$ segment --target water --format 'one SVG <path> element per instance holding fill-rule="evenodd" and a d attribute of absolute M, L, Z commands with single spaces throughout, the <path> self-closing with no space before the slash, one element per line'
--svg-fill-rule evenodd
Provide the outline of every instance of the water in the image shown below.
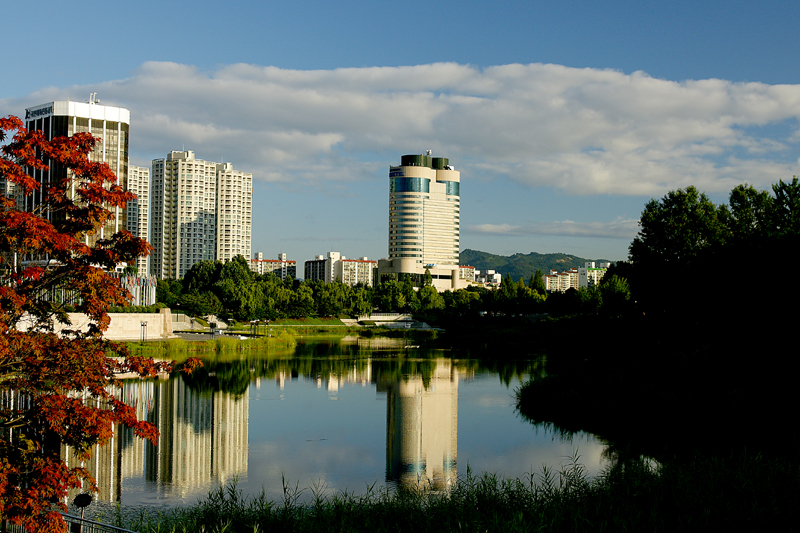
<path fill-rule="evenodd" d="M 526 478 L 546 466 L 557 469 L 577 453 L 591 476 L 604 468 L 603 445 L 588 433 L 565 438 L 546 428 L 533 426 L 514 411 L 514 391 L 522 381 L 543 371 L 535 360 L 500 364 L 444 357 L 442 352 L 405 349 L 403 340 L 348 338 L 307 340 L 292 351 L 224 361 L 207 361 L 205 367 L 190 378 L 176 377 L 161 381 L 125 381 L 122 398 L 137 408 L 140 417 L 155 423 L 162 434 L 157 447 L 142 441 L 123 428 L 108 447 L 97 452 L 89 466 L 100 487 L 100 510 L 113 502 L 134 506 L 169 507 L 194 503 L 211 489 L 234 480 L 245 494 L 257 494 L 263 489 L 272 500 L 283 501 L 284 485 L 301 491 L 298 501 L 309 501 L 313 495 L 344 491 L 360 494 L 372 489 L 405 485 L 445 490 L 468 471 Z"/>

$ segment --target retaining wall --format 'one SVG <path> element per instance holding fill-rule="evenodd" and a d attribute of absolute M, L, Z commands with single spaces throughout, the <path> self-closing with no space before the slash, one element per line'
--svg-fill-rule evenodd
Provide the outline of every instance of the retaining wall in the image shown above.
<path fill-rule="evenodd" d="M 168 338 L 173 337 L 172 319 L 170 309 L 164 308 L 158 313 L 109 313 L 111 320 L 110 326 L 103 336 L 110 340 L 138 340 L 142 339 L 143 322 L 147 322 L 146 331 L 146 338 L 151 340 Z M 68 313 L 72 324 L 69 328 L 79 328 L 86 331 L 90 322 L 87 316 L 79 313 Z M 63 326 L 57 325 L 56 332 L 64 328 Z"/>

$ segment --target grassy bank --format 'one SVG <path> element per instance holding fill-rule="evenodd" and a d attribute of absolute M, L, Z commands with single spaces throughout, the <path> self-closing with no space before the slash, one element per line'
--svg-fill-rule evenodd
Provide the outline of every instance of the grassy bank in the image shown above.
<path fill-rule="evenodd" d="M 272 337 L 260 337 L 243 340 L 232 337 L 221 336 L 213 340 L 195 341 L 189 341 L 182 339 L 173 339 L 140 343 L 126 343 L 131 355 L 150 357 L 157 359 L 168 359 L 182 361 L 189 357 L 201 357 L 215 355 L 256 352 L 270 349 L 291 347 L 296 344 L 296 335 L 291 331 L 276 331 Z"/>
<path fill-rule="evenodd" d="M 374 490 L 361 496 L 341 492 L 332 496 L 315 495 L 309 505 L 298 505 L 299 492 L 288 487 L 282 502 L 268 501 L 264 496 L 244 497 L 233 484 L 214 491 L 196 505 L 155 516 L 144 515 L 128 520 L 118 519 L 120 525 L 144 533 L 198 531 L 211 532 L 425 532 L 472 531 L 476 532 L 561 531 L 699 531 L 792 529 L 797 527 L 800 510 L 796 504 L 800 491 L 800 478 L 796 464 L 748 455 L 711 460 L 697 460 L 684 465 L 653 467 L 642 461 L 618 462 L 597 479 L 589 479 L 580 463 L 575 461 L 558 472 L 544 471 L 524 479 L 505 480 L 492 475 L 462 477 L 448 495 L 407 490 L 394 493 L 384 490 Z"/>

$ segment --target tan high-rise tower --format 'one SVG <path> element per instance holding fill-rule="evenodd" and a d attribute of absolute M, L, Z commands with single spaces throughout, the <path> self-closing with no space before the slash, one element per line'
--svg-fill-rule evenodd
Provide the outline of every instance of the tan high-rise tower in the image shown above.
<path fill-rule="evenodd" d="M 459 278 L 460 200 L 460 173 L 450 166 L 448 158 L 431 157 L 430 152 L 426 155 L 403 155 L 399 166 L 391 166 L 389 170 L 389 257 L 379 262 L 379 275 L 397 277 L 410 274 L 418 285 L 427 268 L 433 278 L 433 285 L 439 290 L 456 289 L 466 285 Z"/>

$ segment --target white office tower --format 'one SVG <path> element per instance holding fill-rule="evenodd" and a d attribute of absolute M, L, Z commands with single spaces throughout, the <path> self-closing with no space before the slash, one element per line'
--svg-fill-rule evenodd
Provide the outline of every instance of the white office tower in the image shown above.
<path fill-rule="evenodd" d="M 151 274 L 161 279 L 181 279 L 196 262 L 215 259 L 216 215 L 216 163 L 196 159 L 193 151 L 173 151 L 166 158 L 154 160 L 152 164 L 152 203 L 151 244 L 154 249 L 151 256 Z"/>
<path fill-rule="evenodd" d="M 234 170 L 231 163 L 216 164 L 217 182 L 217 202 L 216 206 L 217 222 L 216 260 L 227 262 L 237 255 L 242 255 L 245 259 L 249 260 L 251 256 L 251 233 L 252 193 L 252 174 Z"/>
<path fill-rule="evenodd" d="M 88 102 L 64 101 L 54 101 L 25 109 L 25 127 L 29 130 L 38 130 L 43 132 L 46 139 L 50 140 L 60 136 L 71 136 L 80 132 L 87 132 L 100 139 L 89 156 L 91 161 L 107 163 L 118 178 L 117 183 L 126 190 L 128 186 L 128 150 L 130 115 L 129 110 L 119 107 L 100 105 L 93 92 Z M 86 243 L 90 245 L 99 238 L 107 238 L 121 229 L 126 229 L 126 213 L 124 208 L 113 207 L 114 219 L 110 221 L 96 234 L 91 239 L 87 236 Z M 45 188 L 52 183 L 56 183 L 66 177 L 66 169 L 52 167 L 46 170 L 31 169 L 31 175 Z M 39 191 L 27 199 L 27 209 L 33 209 L 40 202 Z"/>
<path fill-rule="evenodd" d="M 405 155 L 401 157 L 401 165 L 389 167 L 390 190 L 389 199 L 389 258 L 379 261 L 379 277 L 410 275 L 419 286 L 426 269 L 432 274 L 434 286 L 439 290 L 453 290 L 466 286 L 466 281 L 459 277 L 460 173 L 452 168 L 447 158 L 432 157 L 428 155 Z"/>
<path fill-rule="evenodd" d="M 129 201 L 126 206 L 127 214 L 127 230 L 136 237 L 150 241 L 149 234 L 149 200 L 150 168 L 130 166 L 128 176 L 128 190 L 136 195 L 136 199 Z M 139 274 L 149 274 L 150 256 L 138 258 L 135 265 Z"/>

